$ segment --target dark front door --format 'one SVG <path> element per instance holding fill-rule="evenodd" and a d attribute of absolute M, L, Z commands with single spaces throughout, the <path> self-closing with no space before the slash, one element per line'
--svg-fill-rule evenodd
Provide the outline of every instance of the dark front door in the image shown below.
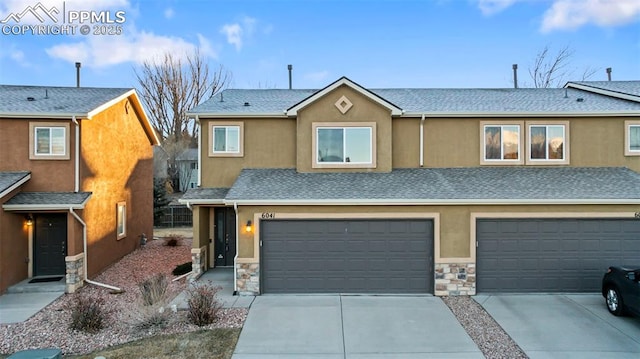
<path fill-rule="evenodd" d="M 67 214 L 63 213 L 57 214 L 39 214 L 35 216 L 34 241 L 34 276 L 55 275 L 60 275 L 65 274 L 66 269 L 65 264 L 67 234 Z"/>
<path fill-rule="evenodd" d="M 236 228 L 235 214 L 233 208 L 215 208 L 215 233 L 214 237 L 215 243 L 215 266 L 232 266 L 236 251 L 235 242 Z"/>

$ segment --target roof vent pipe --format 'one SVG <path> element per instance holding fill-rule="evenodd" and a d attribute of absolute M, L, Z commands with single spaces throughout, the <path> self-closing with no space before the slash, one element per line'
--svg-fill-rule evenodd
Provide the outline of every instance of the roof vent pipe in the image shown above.
<path fill-rule="evenodd" d="M 606 68 L 607 78 L 608 76 L 608 81 L 611 81 L 612 79 L 611 77 L 612 69 L 613 68 L 610 67 Z"/>
<path fill-rule="evenodd" d="M 517 64 L 513 64 L 512 66 L 513 70 L 513 74 L 514 88 L 518 89 L 517 74 L 517 70 L 518 66 Z"/>
<path fill-rule="evenodd" d="M 81 62 L 77 62 L 75 63 L 76 71 L 76 87 L 80 87 L 80 74 Z"/>
<path fill-rule="evenodd" d="M 288 70 L 289 78 L 288 76 L 289 82 L 289 89 L 292 89 L 292 65 L 290 64 L 287 66 Z"/>

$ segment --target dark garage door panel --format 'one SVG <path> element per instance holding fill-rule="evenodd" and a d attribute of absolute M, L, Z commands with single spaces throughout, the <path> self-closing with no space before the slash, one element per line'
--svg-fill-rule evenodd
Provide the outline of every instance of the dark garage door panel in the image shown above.
<path fill-rule="evenodd" d="M 433 291 L 433 225 L 431 220 L 271 220 L 261 222 L 261 265 L 262 291 L 266 293 L 428 293 Z"/>
<path fill-rule="evenodd" d="M 478 272 L 477 277 L 478 292 L 598 292 L 605 269 L 611 264 L 637 263 L 640 259 L 640 221 L 633 219 L 482 219 L 477 222 L 477 238 L 479 245 L 477 249 Z"/>

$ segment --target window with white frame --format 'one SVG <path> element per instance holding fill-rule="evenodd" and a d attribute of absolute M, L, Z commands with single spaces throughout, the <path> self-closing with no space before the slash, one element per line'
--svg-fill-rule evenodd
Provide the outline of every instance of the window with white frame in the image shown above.
<path fill-rule="evenodd" d="M 375 123 L 360 123 L 346 124 L 336 123 L 334 124 L 314 124 L 314 167 L 320 168 L 325 167 L 352 167 L 371 168 L 375 167 Z"/>
<path fill-rule="evenodd" d="M 503 164 L 511 163 L 515 164 L 522 162 L 521 149 L 521 126 L 518 124 L 483 124 L 483 131 L 484 146 L 483 151 L 483 163 L 490 163 L 494 164 L 505 163 Z"/>
<path fill-rule="evenodd" d="M 213 123 L 210 125 L 209 138 L 209 156 L 236 157 L 241 157 L 243 154 L 243 124 L 239 122 L 232 123 Z"/>
<path fill-rule="evenodd" d="M 640 156 L 640 121 L 625 121 L 625 156 Z"/>
<path fill-rule="evenodd" d="M 62 159 L 70 159 L 69 146 L 69 124 L 65 123 L 39 123 L 35 122 L 29 124 L 30 159 L 51 159 L 55 160 Z"/>
<path fill-rule="evenodd" d="M 118 240 L 126 237 L 126 202 L 118 202 L 116 212 L 116 232 Z"/>
<path fill-rule="evenodd" d="M 529 155 L 528 160 L 532 162 L 536 162 L 541 161 L 547 164 L 554 161 L 563 163 L 567 161 L 566 146 L 566 126 L 562 124 L 544 125 L 546 124 L 533 124 L 528 126 Z"/>

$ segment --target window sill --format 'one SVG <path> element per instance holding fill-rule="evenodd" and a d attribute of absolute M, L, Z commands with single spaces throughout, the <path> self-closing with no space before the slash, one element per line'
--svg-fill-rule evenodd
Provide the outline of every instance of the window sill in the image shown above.
<path fill-rule="evenodd" d="M 375 169 L 377 165 L 373 164 L 348 164 L 330 163 L 332 164 L 326 163 L 321 164 L 317 163 L 313 163 L 312 168 L 317 169 L 371 169 Z"/>

